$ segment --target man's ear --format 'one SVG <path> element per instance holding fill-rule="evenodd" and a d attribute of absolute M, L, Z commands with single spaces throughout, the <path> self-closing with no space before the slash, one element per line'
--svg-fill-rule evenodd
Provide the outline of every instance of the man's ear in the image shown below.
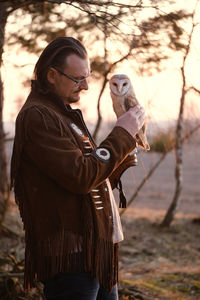
<path fill-rule="evenodd" d="M 47 79 L 49 82 L 50 83 L 54 85 L 55 83 L 55 81 L 57 74 L 56 70 L 52 68 L 50 68 L 47 73 Z"/>

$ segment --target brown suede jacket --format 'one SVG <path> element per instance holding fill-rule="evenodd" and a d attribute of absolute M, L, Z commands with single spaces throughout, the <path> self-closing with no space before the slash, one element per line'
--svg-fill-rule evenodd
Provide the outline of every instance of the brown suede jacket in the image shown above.
<path fill-rule="evenodd" d="M 14 188 L 16 201 L 19 206 L 21 216 L 24 224 L 26 245 L 25 254 L 25 288 L 32 287 L 37 280 L 44 281 L 60 272 L 74 271 L 74 265 L 72 259 L 74 253 L 81 254 L 84 264 L 84 270 L 91 272 L 92 276 L 98 279 L 102 285 L 110 288 L 117 282 L 117 246 L 112 243 L 112 214 L 106 178 L 112 178 L 112 184 L 115 177 L 119 178 L 119 174 L 132 164 L 129 154 L 135 147 L 135 141 L 127 131 L 120 127 L 115 127 L 103 142 L 97 147 L 86 127 L 80 110 L 66 107 L 60 98 L 53 93 L 41 94 L 34 85 L 27 100 L 18 115 L 16 122 L 16 131 L 11 166 L 11 183 Z"/>

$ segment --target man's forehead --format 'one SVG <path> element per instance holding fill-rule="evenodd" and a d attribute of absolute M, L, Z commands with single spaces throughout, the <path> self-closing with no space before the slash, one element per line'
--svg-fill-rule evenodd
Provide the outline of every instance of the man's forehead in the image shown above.
<path fill-rule="evenodd" d="M 72 71 L 76 73 L 80 73 L 84 72 L 88 73 L 89 69 L 89 59 L 87 58 L 82 58 L 75 54 L 72 54 L 67 57 L 66 58 L 66 68 L 64 69 Z"/>

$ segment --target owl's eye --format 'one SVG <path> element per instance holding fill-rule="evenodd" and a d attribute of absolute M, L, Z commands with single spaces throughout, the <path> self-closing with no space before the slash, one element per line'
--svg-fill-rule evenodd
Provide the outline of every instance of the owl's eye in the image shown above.
<path fill-rule="evenodd" d="M 123 82 L 123 86 L 126 86 L 127 85 L 126 81 L 124 84 Z"/>
<path fill-rule="evenodd" d="M 115 83 L 112 84 L 117 87 L 117 84 Z"/>

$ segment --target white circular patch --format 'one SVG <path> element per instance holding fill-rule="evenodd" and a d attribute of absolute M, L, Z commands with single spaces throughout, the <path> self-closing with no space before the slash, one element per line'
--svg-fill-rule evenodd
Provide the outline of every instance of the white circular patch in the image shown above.
<path fill-rule="evenodd" d="M 84 136 L 83 132 L 82 131 L 76 124 L 72 123 L 70 124 L 74 131 L 80 136 Z"/>
<path fill-rule="evenodd" d="M 96 155 L 100 158 L 104 160 L 109 160 L 110 158 L 110 153 L 107 149 L 103 148 L 98 148 L 96 151 Z"/>

